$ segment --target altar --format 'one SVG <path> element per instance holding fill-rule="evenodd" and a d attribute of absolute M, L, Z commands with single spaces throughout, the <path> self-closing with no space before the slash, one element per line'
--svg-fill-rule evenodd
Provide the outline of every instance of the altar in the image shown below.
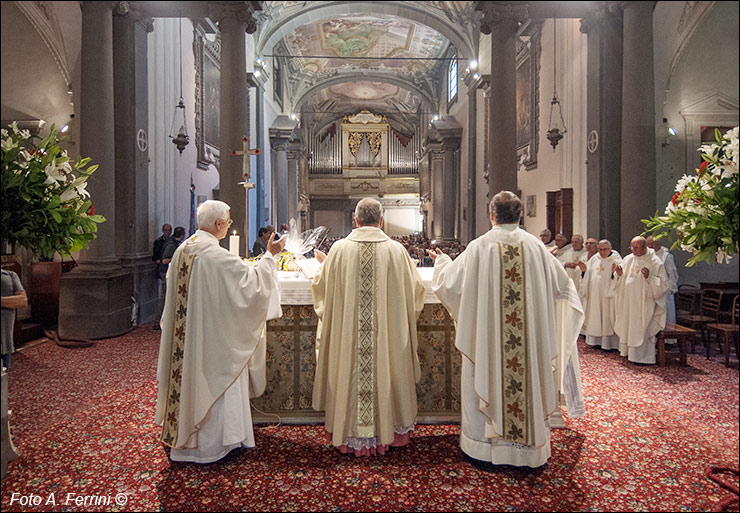
<path fill-rule="evenodd" d="M 253 416 L 255 422 L 277 422 L 276 414 L 285 423 L 318 423 L 324 420 L 324 411 L 314 411 L 311 405 L 316 362 L 315 351 L 315 341 L 318 319 L 313 308 L 309 279 L 299 273 L 280 271 L 279 276 L 283 317 L 267 322 L 267 357 L 266 364 L 267 384 L 265 392 L 262 396 L 251 401 L 255 409 Z M 425 288 L 425 306 L 417 322 L 418 347 L 421 375 L 417 387 L 418 413 L 417 422 L 441 422 L 460 421 L 460 382 L 461 354 L 454 347 L 455 328 L 452 319 L 431 290 L 432 268 L 418 268 Z"/>

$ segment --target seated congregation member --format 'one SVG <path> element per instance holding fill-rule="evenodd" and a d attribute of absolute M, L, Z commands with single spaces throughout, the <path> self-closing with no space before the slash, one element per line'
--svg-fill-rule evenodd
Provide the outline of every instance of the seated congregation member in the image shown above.
<path fill-rule="evenodd" d="M 355 229 L 345 239 L 335 242 L 313 280 L 312 289 L 315 310 L 320 320 L 317 330 L 317 363 L 313 394 L 313 409 L 325 411 L 325 424 L 327 439 L 342 452 L 364 455 L 384 454 L 388 447 L 408 444 L 418 411 L 415 383 L 420 379 L 420 367 L 418 359 L 416 322 L 424 303 L 424 288 L 414 263 L 403 246 L 389 238 L 381 229 L 383 221 L 382 206 L 376 199 L 366 198 L 359 201 L 355 210 Z"/>
<path fill-rule="evenodd" d="M 587 267 L 581 284 L 580 293 L 585 313 L 584 330 L 586 334 L 586 343 L 591 346 L 599 346 L 605 350 L 619 349 L 619 340 L 614 331 L 615 315 L 615 289 L 611 271 L 613 264 L 620 264 L 622 260 L 618 252 L 612 250 L 611 244 L 608 240 L 604 239 L 598 242 L 598 253 L 588 260 Z"/>
<path fill-rule="evenodd" d="M 630 244 L 632 254 L 625 257 L 621 264 L 613 263 L 612 268 L 616 288 L 615 317 L 615 331 L 619 338 L 620 354 L 632 362 L 646 364 L 656 364 L 655 342 L 656 334 L 665 327 L 666 320 L 665 297 L 669 285 L 664 265 L 652 250 L 648 250 L 645 238 L 638 236 L 633 238 Z"/>
<path fill-rule="evenodd" d="M 432 288 L 457 323 L 455 346 L 463 353 L 461 385 L 461 427 L 460 446 L 467 456 L 479 461 L 519 466 L 538 467 L 546 463 L 551 454 L 550 437 L 550 421 L 559 411 L 559 394 L 564 392 L 570 418 L 585 414 L 576 341 L 584 317 L 578 295 L 564 269 L 539 239 L 518 227 L 522 209 L 521 200 L 513 192 L 503 191 L 492 198 L 489 209 L 492 229 L 471 242 L 455 261 L 438 251 L 431 255 L 435 260 Z"/>
<path fill-rule="evenodd" d="M 261 395 L 266 385 L 265 365 L 266 355 L 265 321 L 281 316 L 279 289 L 274 256 L 282 251 L 285 242 L 268 241 L 266 254 L 255 267 L 250 267 L 246 262 L 219 245 L 231 224 L 229 205 L 220 201 L 209 200 L 199 206 L 197 212 L 198 230 L 175 250 L 167 274 L 168 287 L 163 318 L 157 376 L 159 386 L 155 422 L 162 427 L 161 441 L 170 448 L 170 458 L 174 461 L 208 463 L 219 460 L 235 447 L 255 447 L 249 398 Z"/>
<path fill-rule="evenodd" d="M 252 254 L 253 258 L 261 255 L 267 251 L 267 242 L 271 236 L 271 232 L 268 227 L 261 227 L 258 231 L 258 235 L 253 243 Z"/>

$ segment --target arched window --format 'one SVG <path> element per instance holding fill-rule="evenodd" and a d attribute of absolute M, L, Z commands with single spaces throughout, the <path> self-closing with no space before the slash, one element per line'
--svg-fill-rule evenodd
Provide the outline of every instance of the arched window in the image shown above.
<path fill-rule="evenodd" d="M 458 68 L 457 55 L 453 54 L 449 64 L 448 71 L 448 96 L 447 100 L 448 104 L 452 103 L 456 99 L 458 86 Z"/>

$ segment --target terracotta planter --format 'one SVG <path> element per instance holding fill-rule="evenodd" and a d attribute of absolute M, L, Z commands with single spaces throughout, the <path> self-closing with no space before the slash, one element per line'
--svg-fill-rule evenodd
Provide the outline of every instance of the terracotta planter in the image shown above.
<path fill-rule="evenodd" d="M 60 283 L 62 267 L 60 262 L 32 262 L 31 266 L 29 302 L 31 306 L 31 319 L 45 327 L 52 327 L 58 325 L 59 305 Z"/>

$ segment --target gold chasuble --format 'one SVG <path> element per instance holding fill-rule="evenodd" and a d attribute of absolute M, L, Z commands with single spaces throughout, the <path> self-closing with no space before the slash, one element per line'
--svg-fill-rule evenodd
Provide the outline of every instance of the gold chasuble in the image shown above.
<path fill-rule="evenodd" d="M 320 320 L 317 330 L 317 362 L 313 393 L 313 407 L 317 410 L 325 410 L 326 430 L 331 435 L 331 443 L 343 452 L 353 452 L 358 455 L 383 454 L 389 445 L 401 445 L 408 442 L 418 412 L 415 384 L 420 376 L 417 348 L 416 320 L 423 307 L 424 291 L 420 276 L 404 247 L 376 227 L 362 227 L 355 230 L 346 238 L 335 243 L 315 276 L 312 287 L 315 310 Z"/>
<path fill-rule="evenodd" d="M 180 392 L 182 381 L 182 366 L 184 354 L 185 336 L 189 284 L 195 255 L 182 255 L 181 263 L 177 271 L 175 316 L 174 323 L 174 334 L 170 359 L 171 365 L 168 383 L 166 384 L 167 396 L 161 440 L 164 444 L 174 448 L 177 444 L 178 425 L 180 404 Z"/>
<path fill-rule="evenodd" d="M 576 340 L 584 317 L 577 291 L 563 267 L 539 240 L 513 224 L 495 225 L 489 232 L 472 241 L 454 262 L 445 254 L 436 258 L 432 283 L 433 290 L 456 323 L 455 347 L 463 353 L 461 376 L 461 450 L 471 458 L 496 464 L 536 467 L 543 465 L 550 456 L 550 417 L 559 414 L 559 394 L 564 394 L 570 418 L 585 414 L 583 402 Z"/>
<path fill-rule="evenodd" d="M 375 386 L 374 349 L 377 330 L 375 314 L 375 244 L 362 242 L 359 249 L 360 271 L 358 278 L 358 306 L 357 367 L 356 371 L 358 392 L 357 411 L 357 430 L 360 437 L 376 437 L 374 418 Z"/>
<path fill-rule="evenodd" d="M 506 320 L 501 324 L 501 336 L 505 343 L 501 346 L 502 356 L 501 361 L 506 362 L 502 373 L 505 406 L 504 410 L 504 439 L 524 445 L 532 445 L 530 424 L 532 417 L 529 398 L 531 385 L 529 377 L 529 360 L 527 346 L 525 293 L 526 289 L 525 280 L 524 251 L 523 245 L 514 246 L 499 242 L 499 256 L 501 263 L 501 318 Z"/>

